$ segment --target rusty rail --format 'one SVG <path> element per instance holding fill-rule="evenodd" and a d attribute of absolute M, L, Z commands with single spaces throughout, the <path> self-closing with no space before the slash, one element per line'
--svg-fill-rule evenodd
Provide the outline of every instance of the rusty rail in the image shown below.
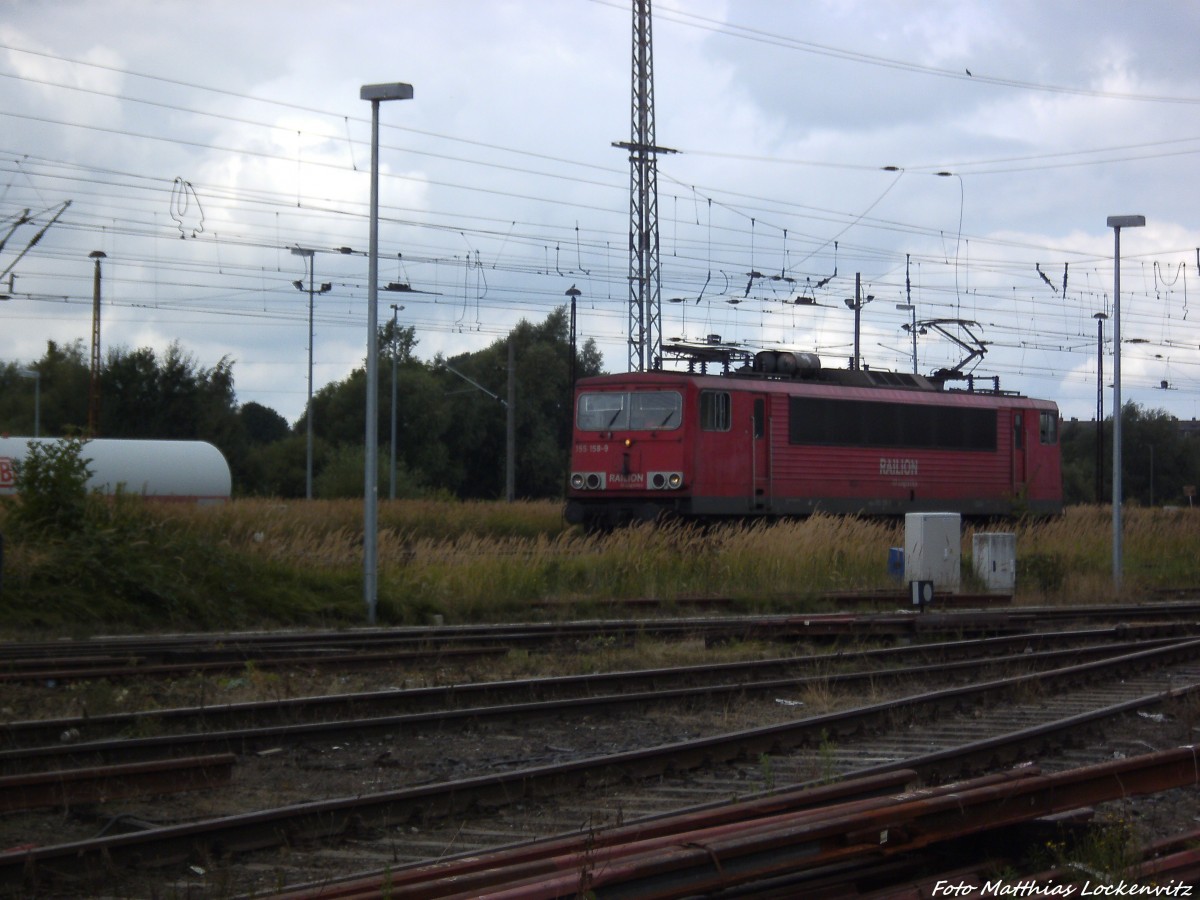
<path fill-rule="evenodd" d="M 367 796 L 305 804 L 148 831 L 0 855 L 0 885 L 20 884 L 28 873 L 61 869 L 82 872 L 104 870 L 137 859 L 159 863 L 181 861 L 214 845 L 235 853 L 285 842 L 339 834 L 353 822 L 400 824 L 414 817 L 440 817 L 479 806 L 510 803 L 521 797 L 542 796 L 569 788 L 592 790 L 615 779 L 637 778 L 661 773 L 667 767 L 681 770 L 763 752 L 775 752 L 810 741 L 817 731 L 867 728 L 869 722 L 924 705 L 974 700 L 1034 680 L 1044 685 L 1084 680 L 1118 663 L 1122 667 L 1161 663 L 1175 657 L 1194 658 L 1200 650 L 1200 641 L 1187 641 L 1162 649 L 1131 654 L 1122 658 L 980 685 L 938 691 L 893 702 L 715 737 L 606 756 Z M 998 737 L 976 751 L 990 752 L 1029 740 L 1025 732 Z M 948 762 L 945 755 L 937 755 L 937 767 L 944 771 Z M 1169 695 L 1160 693 L 1137 702 L 1151 703 Z M 1044 725 L 1037 730 L 1039 740 L 1047 732 Z M 912 766 L 912 760 L 889 767 Z"/>
<path fill-rule="evenodd" d="M 185 792 L 224 785 L 230 782 L 235 755 L 226 753 L 153 762 L 57 771 L 0 777 L 0 813 L 47 807 L 66 807 L 83 803 L 95 803 L 127 798 Z"/>
<path fill-rule="evenodd" d="M 706 814 L 670 816 L 652 830 L 639 831 L 636 826 L 565 840 L 528 845 L 448 862 L 411 867 L 372 878 L 296 889 L 277 895 L 277 900 L 362 900 L 379 897 L 437 900 L 486 896 L 495 900 L 546 900 L 583 895 L 618 896 L 649 900 L 704 895 L 786 877 L 800 896 L 806 873 L 823 882 L 821 896 L 845 896 L 858 871 L 868 867 L 877 875 L 886 861 L 946 842 L 1121 798 L 1200 784 L 1199 748 L 1191 746 L 1049 775 L 1031 767 L 951 785 L 877 797 L 846 799 L 794 808 L 730 805 L 720 820 Z M 1184 845 L 1143 864 L 1138 874 L 1183 879 L 1196 869 L 1199 852 Z M 877 896 L 907 896 L 890 891 Z"/>
<path fill-rule="evenodd" d="M 505 879 L 503 870 L 496 872 L 487 895 L 495 900 L 539 900 L 574 896 L 580 889 L 599 892 L 615 891 L 644 900 L 664 900 L 718 891 L 798 870 L 814 870 L 851 859 L 873 859 L 900 854 L 953 838 L 1101 802 L 1200 784 L 1200 765 L 1196 747 L 1192 746 L 1050 775 L 1036 774 L 1009 782 L 949 790 L 903 794 L 863 808 L 837 805 L 820 811 L 784 814 L 761 821 L 681 832 L 659 847 L 633 844 L 568 856 L 552 861 L 559 874 L 547 877 Z M 435 893 L 417 889 L 411 893 L 391 892 L 392 897 L 453 898 L 479 896 L 478 890 Z"/>

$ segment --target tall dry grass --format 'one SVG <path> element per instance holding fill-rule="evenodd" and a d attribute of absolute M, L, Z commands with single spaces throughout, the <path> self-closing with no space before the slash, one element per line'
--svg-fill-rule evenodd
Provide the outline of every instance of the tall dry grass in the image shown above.
<path fill-rule="evenodd" d="M 589 534 L 564 524 L 558 502 L 470 503 L 447 501 L 381 501 L 379 509 L 379 613 L 381 622 L 423 622 L 436 613 L 449 622 L 588 614 L 612 598 L 653 597 L 668 602 L 695 594 L 732 597 L 748 610 L 820 610 L 826 592 L 898 588 L 886 573 L 889 547 L 904 546 L 904 522 L 823 516 L 773 523 L 736 523 L 705 528 L 678 523 L 636 526 L 603 534 Z M 206 547 L 191 570 L 181 559 L 180 579 L 212 578 L 223 594 L 205 614 L 234 598 L 242 619 L 361 622 L 362 501 L 292 501 L 238 500 L 216 507 L 153 506 L 146 513 L 181 546 Z M 979 531 L 1014 531 L 1017 537 L 1018 602 L 1097 602 L 1116 598 L 1111 572 L 1111 514 L 1107 507 L 1074 507 L 1057 519 L 968 526 L 962 531 L 964 589 L 971 589 L 970 558 L 973 535 Z M 1125 513 L 1125 598 L 1156 588 L 1200 585 L 1200 512 L 1131 508 Z M 9 564 L 20 567 L 37 556 L 32 547 L 15 552 Z M 7 581 L 34 588 L 36 577 Z"/>
<path fill-rule="evenodd" d="M 736 523 L 705 528 L 677 522 L 634 526 L 604 534 L 588 534 L 564 525 L 557 502 L 467 503 L 436 501 L 383 501 L 379 513 L 380 601 L 402 618 L 433 611 L 462 622 L 492 614 L 527 615 L 533 602 L 564 598 L 578 604 L 624 597 L 655 597 L 668 601 L 693 594 L 717 594 L 738 599 L 750 607 L 769 608 L 783 597 L 815 606 L 825 592 L 895 588 L 887 573 L 888 549 L 905 544 L 903 521 L 824 516 L 772 523 Z M 219 508 L 189 510 L 178 513 L 221 533 L 234 549 L 292 567 L 355 574 L 362 565 L 362 505 L 355 501 L 272 502 L 241 499 Z M 1115 599 L 1111 568 L 1111 513 L 1108 507 L 1082 506 L 1054 519 L 966 525 L 961 538 L 966 590 L 972 587 L 970 560 L 973 534 L 982 531 L 1013 531 L 1017 537 L 1019 602 L 1094 602 Z M 1161 587 L 1200 584 L 1200 512 L 1130 508 L 1124 515 L 1125 594 Z"/>

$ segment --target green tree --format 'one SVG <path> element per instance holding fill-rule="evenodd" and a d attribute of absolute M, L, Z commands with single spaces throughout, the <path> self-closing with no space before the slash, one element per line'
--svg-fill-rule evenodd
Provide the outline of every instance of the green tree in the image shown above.
<path fill-rule="evenodd" d="M 1111 483 L 1111 461 L 1106 469 L 1103 459 L 1097 469 L 1097 426 L 1095 422 L 1065 422 L 1061 432 L 1060 444 L 1064 501 L 1068 505 L 1088 503 L 1107 503 L 1112 498 L 1108 487 Z M 1106 447 L 1111 451 L 1111 429 L 1107 421 L 1099 424 Z M 1097 471 L 1101 476 L 1097 487 Z"/>
<path fill-rule="evenodd" d="M 303 496 L 305 487 L 305 469 L 306 450 L 304 439 L 300 438 L 294 451 L 289 445 L 295 441 L 286 420 L 272 409 L 252 401 L 240 406 L 237 415 L 246 443 L 245 453 L 239 470 L 233 474 L 240 493 L 264 496 Z"/>
<path fill-rule="evenodd" d="M 253 402 L 240 409 L 236 401 L 232 360 L 225 356 L 210 368 L 204 368 L 176 342 L 161 357 L 152 349 L 110 349 L 100 373 L 100 415 L 97 436 L 111 438 L 205 440 L 220 448 L 231 466 L 235 493 L 261 492 L 266 472 L 262 448 L 287 436 L 287 423 L 274 411 Z M 26 367 L 15 364 L 0 365 L 0 433 L 33 435 L 33 381 L 20 374 L 27 367 L 38 372 L 40 432 L 47 437 L 82 435 L 86 430 L 91 379 L 90 360 L 81 341 L 61 346 L 51 340 L 42 359 Z"/>
<path fill-rule="evenodd" d="M 385 497 L 391 478 L 385 467 L 390 455 L 392 372 L 395 361 L 396 389 L 398 496 L 412 490 L 446 492 L 465 498 L 494 498 L 504 496 L 506 456 L 506 411 L 509 340 L 515 349 L 516 484 L 521 497 L 559 496 L 564 481 L 571 430 L 571 406 L 569 322 L 565 308 L 559 308 L 537 325 L 522 320 L 509 336 L 478 352 L 425 363 L 417 358 L 414 329 L 385 323 L 379 332 L 379 451 L 381 462 L 379 490 Z M 356 369 L 343 380 L 323 387 L 312 399 L 314 432 L 329 444 L 332 460 L 341 446 L 361 447 L 365 428 L 365 369 Z M 590 339 L 576 355 L 577 378 L 600 373 L 601 357 Z M 335 479 L 339 485 L 347 483 L 348 477 Z M 302 418 L 295 430 L 307 427 Z M 347 474 L 353 468 L 340 461 Z"/>
<path fill-rule="evenodd" d="M 237 414 L 247 439 L 251 445 L 265 445 L 282 440 L 289 435 L 288 421 L 276 411 L 259 403 L 252 401 L 240 406 Z"/>
<path fill-rule="evenodd" d="M 244 436 L 244 432 L 238 418 L 231 359 L 224 357 L 213 367 L 205 369 L 176 342 L 171 344 L 161 360 L 151 347 L 130 351 L 122 348 L 110 349 L 101 378 L 102 399 L 99 432 L 110 437 L 203 440 L 229 445 L 232 438 Z"/>
<path fill-rule="evenodd" d="M 282 440 L 252 447 L 248 455 L 248 492 L 256 495 L 289 498 L 304 497 L 306 492 L 306 464 L 307 450 L 305 433 L 289 435 Z M 321 441 L 314 441 L 314 471 L 318 471 L 328 451 L 327 445 Z"/>
<path fill-rule="evenodd" d="M 513 342 L 516 391 L 515 416 L 515 485 L 517 494 L 526 497 L 549 497 L 561 495 L 567 466 L 572 425 L 573 390 L 570 381 L 569 317 L 565 307 L 559 307 L 538 325 L 522 320 L 509 335 L 477 353 L 453 359 L 450 365 L 493 393 L 507 398 L 508 342 Z M 456 426 L 447 433 L 447 451 L 463 477 L 456 489 L 464 497 L 502 497 L 505 483 L 506 419 L 503 407 L 483 392 L 466 390 L 460 380 L 449 405 Z M 590 339 L 576 358 L 575 372 L 577 379 L 600 373 L 600 356 Z"/>
<path fill-rule="evenodd" d="M 1200 443 L 1181 434 L 1176 418 L 1162 410 L 1148 410 L 1133 402 L 1124 404 L 1122 412 L 1122 491 L 1125 501 L 1149 505 L 1184 503 L 1183 487 L 1200 483 Z M 1064 499 L 1067 504 L 1090 503 L 1112 503 L 1112 421 L 1109 417 L 1100 426 L 1104 448 L 1097 467 L 1098 442 L 1095 422 L 1071 422 L 1064 425 L 1061 443 Z M 1097 497 L 1097 472 L 1099 472 L 1100 489 Z"/>
<path fill-rule="evenodd" d="M 87 422 L 90 363 L 80 340 L 64 346 L 50 340 L 43 358 L 26 366 L 11 363 L 0 366 L 0 433 L 33 436 L 35 382 L 19 373 L 24 369 L 38 371 L 37 388 L 38 413 L 41 437 L 60 437 L 82 433 Z"/>
<path fill-rule="evenodd" d="M 1147 505 L 1177 504 L 1183 502 L 1183 485 L 1197 483 L 1197 447 L 1180 434 L 1175 417 L 1162 410 L 1148 410 L 1136 404 L 1125 404 L 1122 420 L 1123 489 L 1126 497 Z"/>
<path fill-rule="evenodd" d="M 239 416 L 235 393 L 232 361 L 225 356 L 212 368 L 204 368 L 175 341 L 161 358 L 150 347 L 133 350 L 116 348 L 109 351 L 101 379 L 102 397 L 98 435 L 115 438 L 189 440 L 208 441 L 220 449 L 230 466 L 236 492 L 246 492 L 249 480 L 255 477 L 257 470 L 250 460 L 250 444 L 243 419 Z"/>

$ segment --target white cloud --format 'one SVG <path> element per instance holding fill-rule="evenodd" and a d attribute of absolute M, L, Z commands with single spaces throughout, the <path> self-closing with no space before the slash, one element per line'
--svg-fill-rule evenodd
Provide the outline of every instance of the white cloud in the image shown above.
<path fill-rule="evenodd" d="M 625 366 L 629 178 L 627 156 L 611 144 L 629 139 L 631 53 L 629 3 L 534 0 L 327 4 L 268 2 L 193 7 L 114 0 L 9 5 L 1 32 L 0 217 L 72 200 L 70 212 L 22 263 L 0 335 L 0 359 L 40 357 L 45 340 L 87 339 L 90 322 L 90 249 L 105 249 L 105 345 L 181 344 L 207 366 L 232 355 L 238 393 L 298 418 L 304 398 L 308 298 L 291 286 L 304 270 L 288 246 L 317 247 L 316 278 L 334 287 L 315 301 L 317 386 L 359 366 L 364 352 L 369 109 L 357 96 L 361 83 L 409 80 L 416 97 L 381 108 L 381 277 L 435 292 L 402 298 L 422 356 L 479 350 L 522 317 L 538 321 L 578 283 L 581 335 L 597 337 L 612 369 Z M 1111 302 L 1111 213 L 1143 213 L 1149 223 L 1125 242 L 1128 331 L 1150 336 L 1128 349 L 1126 398 L 1191 417 L 1200 403 L 1200 334 L 1188 305 L 1200 285 L 1192 172 L 1200 138 L 1191 123 L 1200 87 L 1194 49 L 1200 9 L 1188 2 L 1068 4 L 847 0 L 818 4 L 749 1 L 655 4 L 656 140 L 686 152 L 660 158 L 659 205 L 663 279 L 664 315 L 664 337 L 720 333 L 731 339 L 817 349 L 832 364 L 853 352 L 852 313 L 844 306 L 857 272 L 877 299 L 862 309 L 862 354 L 873 366 L 911 369 L 911 347 L 897 303 L 912 298 L 921 317 L 978 320 L 990 350 L 977 372 L 998 372 L 1007 387 L 1059 400 L 1067 414 L 1087 418 L 1094 408 L 1094 312 Z M 918 346 L 922 370 L 956 363 L 961 348 L 926 335 Z M 4 265 L 31 232 L 23 225 L 0 258 Z M 784 304 L 805 291 L 821 306 Z M 745 290 L 751 269 L 768 275 Z"/>

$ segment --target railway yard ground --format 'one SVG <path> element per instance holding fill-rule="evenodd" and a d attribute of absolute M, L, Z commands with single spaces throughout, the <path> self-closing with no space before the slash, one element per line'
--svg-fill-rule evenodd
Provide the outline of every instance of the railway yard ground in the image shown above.
<path fill-rule="evenodd" d="M 665 615 L 632 603 L 611 617 L 559 622 L 137 637 L 0 643 L 0 895 L 27 897 L 233 898 L 238 897 L 894 897 L 1015 896 L 1120 884 L 1191 897 L 1200 869 L 1200 599 L 1186 591 L 1137 603 L 1043 607 L 965 601 L 935 613 L 841 599 L 844 611 L 800 615 L 731 613 L 714 597 Z"/>

